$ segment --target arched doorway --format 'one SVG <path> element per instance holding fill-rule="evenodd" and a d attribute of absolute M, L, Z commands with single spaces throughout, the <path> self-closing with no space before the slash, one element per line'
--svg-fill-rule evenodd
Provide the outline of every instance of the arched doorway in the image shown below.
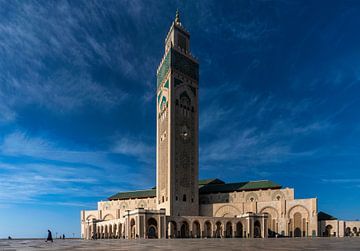
<path fill-rule="evenodd" d="M 130 233 L 131 231 L 130 236 L 131 239 L 135 239 L 136 235 L 136 231 L 135 220 L 133 219 L 131 219 L 130 224 Z"/>
<path fill-rule="evenodd" d="M 215 237 L 217 238 L 221 238 L 222 236 L 222 232 L 221 234 L 222 230 L 222 226 L 221 222 L 217 222 L 216 224 Z"/>
<path fill-rule="evenodd" d="M 158 238 L 157 223 L 157 222 L 154 218 L 150 218 L 149 220 L 148 218 L 148 234 L 147 232 L 148 238 Z"/>
<path fill-rule="evenodd" d="M 255 221 L 254 226 L 254 238 L 261 238 L 261 225 L 259 221 L 257 221 L 259 220 Z"/>
<path fill-rule="evenodd" d="M 180 237 L 183 238 L 188 238 L 189 236 L 189 226 L 187 222 L 185 221 L 183 221 L 181 226 L 180 233 Z"/>
<path fill-rule="evenodd" d="M 330 237 L 332 232 L 332 226 L 331 225 L 327 225 L 325 229 L 324 236 L 326 237 Z"/>
<path fill-rule="evenodd" d="M 350 236 L 351 234 L 351 228 L 349 227 L 348 226 L 345 230 L 345 236 Z"/>
<path fill-rule="evenodd" d="M 192 234 L 194 238 L 199 238 L 201 237 L 200 230 L 200 225 L 198 221 L 194 221 L 193 223 L 192 230 Z"/>
<path fill-rule="evenodd" d="M 232 224 L 231 222 L 227 222 L 226 225 L 226 233 L 225 237 L 228 238 L 232 238 L 232 230 L 233 232 L 232 228 Z"/>
<path fill-rule="evenodd" d="M 176 222 L 170 221 L 169 220 L 168 227 L 168 238 L 174 238 L 178 237 L 176 236 L 177 232 L 177 227 Z"/>
<path fill-rule="evenodd" d="M 108 231 L 108 227 L 109 226 L 105 225 L 105 238 L 108 238 L 109 236 Z"/>
<path fill-rule="evenodd" d="M 113 237 L 112 226 L 113 225 L 109 225 L 109 234 L 108 238 L 112 238 Z"/>
<path fill-rule="evenodd" d="M 105 231 L 104 233 L 105 229 L 104 231 L 104 226 L 101 226 L 101 230 L 100 234 L 101 232 L 101 237 L 99 238 L 104 239 L 105 237 L 105 233 L 104 235 Z"/>
<path fill-rule="evenodd" d="M 236 225 L 236 237 L 241 238 L 243 237 L 243 226 L 241 222 L 238 222 Z"/>
<path fill-rule="evenodd" d="M 101 237 L 101 229 L 99 225 L 97 228 L 96 235 L 97 239 L 100 239 Z"/>
<path fill-rule="evenodd" d="M 208 238 L 211 238 L 212 236 L 212 227 L 211 222 L 207 221 L 206 221 L 204 225 L 204 236 Z"/>
<path fill-rule="evenodd" d="M 301 237 L 302 235 L 302 217 L 301 213 L 298 212 L 294 214 L 294 237 Z"/>
<path fill-rule="evenodd" d="M 358 234 L 357 227 L 353 227 L 353 230 L 354 236 L 360 236 Z"/>

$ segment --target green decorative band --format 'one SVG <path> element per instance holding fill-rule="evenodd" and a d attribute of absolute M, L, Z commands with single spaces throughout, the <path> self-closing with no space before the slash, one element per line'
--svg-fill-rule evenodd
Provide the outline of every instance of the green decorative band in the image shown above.
<path fill-rule="evenodd" d="M 171 68 L 172 68 L 184 74 L 197 81 L 199 80 L 199 67 L 198 63 L 197 63 L 190 58 L 173 49 L 170 49 L 162 63 L 158 72 L 157 77 L 157 88 L 159 88 L 160 84 L 163 83 L 164 79 L 168 73 Z M 168 87 L 169 83 L 167 82 L 164 87 Z"/>
<path fill-rule="evenodd" d="M 165 57 L 165 58 L 158 72 L 157 77 L 157 87 L 158 89 L 159 85 L 163 82 L 164 78 L 167 74 L 170 68 L 171 60 L 171 50 L 169 50 L 169 51 Z"/>

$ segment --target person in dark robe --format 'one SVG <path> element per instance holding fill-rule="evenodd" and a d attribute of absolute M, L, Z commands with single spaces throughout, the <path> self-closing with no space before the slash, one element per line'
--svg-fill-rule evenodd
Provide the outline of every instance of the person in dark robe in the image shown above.
<path fill-rule="evenodd" d="M 48 234 L 46 242 L 49 241 L 53 242 L 52 234 L 50 230 L 48 230 Z"/>
<path fill-rule="evenodd" d="M 65 239 L 65 234 L 64 235 L 63 233 L 62 238 Z"/>

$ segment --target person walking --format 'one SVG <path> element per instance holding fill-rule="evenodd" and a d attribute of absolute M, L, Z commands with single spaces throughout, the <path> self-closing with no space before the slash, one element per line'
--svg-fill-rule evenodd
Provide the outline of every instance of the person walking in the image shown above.
<path fill-rule="evenodd" d="M 50 241 L 53 242 L 52 234 L 50 230 L 48 230 L 48 234 L 46 242 Z"/>

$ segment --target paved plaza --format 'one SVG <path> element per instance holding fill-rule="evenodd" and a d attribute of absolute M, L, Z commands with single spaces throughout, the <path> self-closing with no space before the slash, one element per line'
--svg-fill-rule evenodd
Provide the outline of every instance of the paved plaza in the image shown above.
<path fill-rule="evenodd" d="M 47 243 L 43 240 L 0 240 L 0 251 L 31 250 L 62 250 L 66 251 L 73 250 L 268 250 L 324 250 L 328 251 L 333 250 L 360 250 L 360 238 L 322 238 L 304 239 L 300 238 L 292 239 L 282 238 L 284 239 L 174 239 L 152 240 L 95 240 L 97 241 L 73 239 L 75 240 L 55 240 L 54 243 Z"/>

